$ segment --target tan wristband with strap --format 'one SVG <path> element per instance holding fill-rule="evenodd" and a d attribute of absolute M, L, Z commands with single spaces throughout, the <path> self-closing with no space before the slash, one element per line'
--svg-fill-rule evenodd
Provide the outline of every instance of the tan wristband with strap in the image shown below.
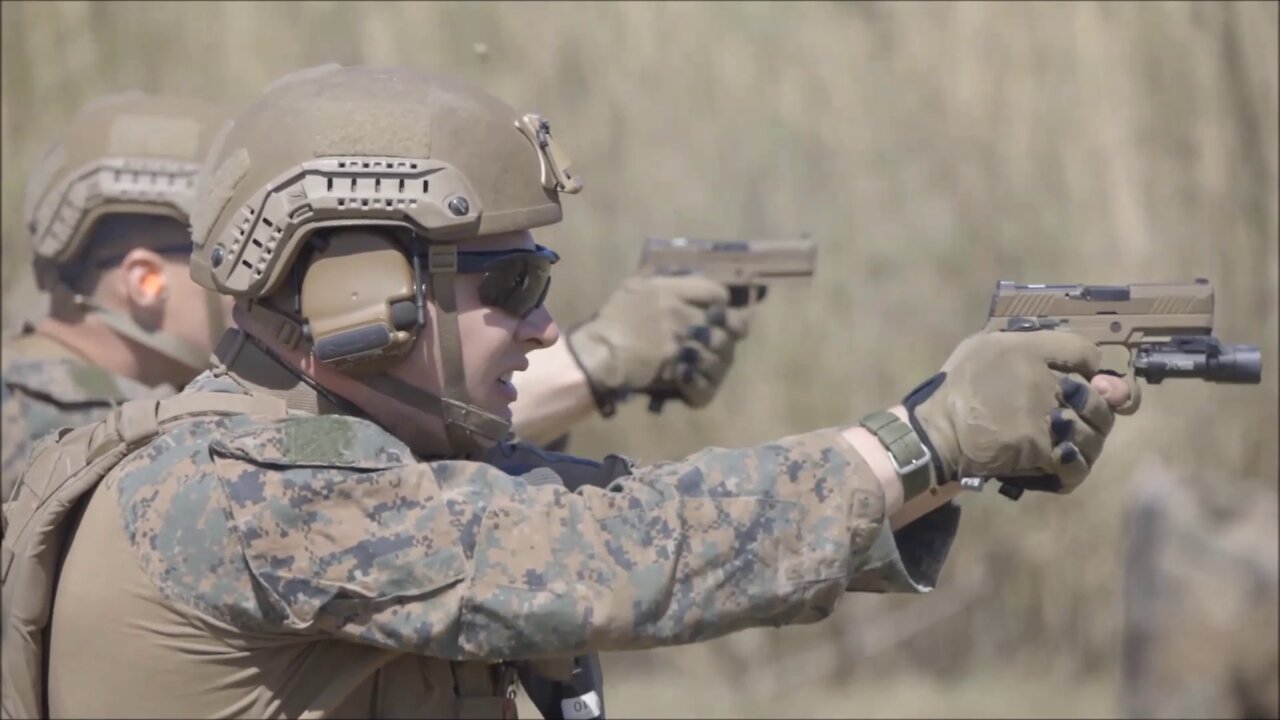
<path fill-rule="evenodd" d="M 877 411 L 866 415 L 859 421 L 860 425 L 876 436 L 888 452 L 894 470 L 902 480 L 905 503 L 930 489 L 932 472 L 930 453 L 911 426 L 889 411 Z"/>

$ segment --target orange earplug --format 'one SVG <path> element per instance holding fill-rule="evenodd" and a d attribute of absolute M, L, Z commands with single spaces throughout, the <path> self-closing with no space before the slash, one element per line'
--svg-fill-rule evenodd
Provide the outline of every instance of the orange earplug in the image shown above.
<path fill-rule="evenodd" d="M 154 296 L 158 295 L 163 292 L 165 285 L 165 281 L 162 273 L 156 272 L 146 274 L 142 279 L 141 285 L 145 291 Z"/>

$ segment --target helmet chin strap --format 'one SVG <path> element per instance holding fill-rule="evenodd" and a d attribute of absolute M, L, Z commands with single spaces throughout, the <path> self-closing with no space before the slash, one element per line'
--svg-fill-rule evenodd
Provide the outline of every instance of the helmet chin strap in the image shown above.
<path fill-rule="evenodd" d="M 209 325 L 210 348 L 216 348 L 229 327 L 228 320 L 228 313 L 224 311 L 221 300 L 221 296 L 215 292 L 205 289 L 206 312 Z M 206 367 L 211 363 L 208 352 L 204 363 Z M 199 368 L 202 372 L 205 367 Z"/>
<path fill-rule="evenodd" d="M 428 269 L 432 299 L 437 308 L 435 331 L 442 368 L 444 391 L 442 399 L 442 413 L 448 438 L 455 451 L 473 452 L 500 440 L 509 433 L 511 426 L 509 422 L 483 410 L 471 402 L 467 390 L 460 335 L 458 326 L 455 281 L 457 270 L 457 246 L 452 244 L 428 246 Z"/>
<path fill-rule="evenodd" d="M 510 426 L 508 422 L 473 405 L 426 391 L 402 379 L 383 372 L 362 379 L 366 386 L 383 396 L 402 404 L 422 410 L 442 419 L 446 434 L 447 452 L 439 454 L 444 457 L 464 458 L 476 456 L 490 444 L 498 442 L 509 432 Z"/>

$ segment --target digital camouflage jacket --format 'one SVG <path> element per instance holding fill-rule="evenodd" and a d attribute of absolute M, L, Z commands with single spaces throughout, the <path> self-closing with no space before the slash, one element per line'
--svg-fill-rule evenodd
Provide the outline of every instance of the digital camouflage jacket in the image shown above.
<path fill-rule="evenodd" d="M 845 591 L 923 592 L 934 584 L 958 524 L 959 507 L 947 505 L 895 534 L 887 528 L 880 484 L 836 430 L 821 430 L 743 449 L 708 448 L 683 460 L 640 467 L 612 455 L 603 464 L 515 443 L 501 444 L 484 461 L 421 461 L 397 438 L 363 418 L 295 412 L 281 421 L 234 414 L 179 421 L 116 466 L 92 495 L 69 546 L 58 584 L 50 645 L 49 706 L 54 716 L 90 713 L 279 716 L 446 716 L 499 711 L 497 706 L 459 704 L 459 696 L 504 696 L 513 681 L 509 662 L 704 641 L 744 628 L 813 622 L 828 616 Z M 248 393 L 235 375 L 220 369 L 200 375 L 186 391 Z M 488 689 L 464 678 L 492 678 Z M 104 614 L 125 622 L 103 624 Z"/>

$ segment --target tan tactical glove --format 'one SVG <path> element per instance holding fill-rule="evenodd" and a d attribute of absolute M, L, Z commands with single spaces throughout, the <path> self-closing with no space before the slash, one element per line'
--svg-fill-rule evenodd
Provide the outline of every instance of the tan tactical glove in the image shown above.
<path fill-rule="evenodd" d="M 589 379 L 597 405 L 604 416 L 613 415 L 615 404 L 631 392 L 642 392 L 656 398 L 678 397 L 694 408 L 710 403 L 733 361 L 735 344 L 747 335 L 751 308 L 729 308 L 730 289 L 722 284 L 698 275 L 676 276 L 634 276 L 625 281 L 594 317 L 568 334 L 567 341 L 572 352 Z"/>
<path fill-rule="evenodd" d="M 939 373 L 915 389 L 903 400 L 913 426 L 931 452 L 939 485 L 967 477 L 998 478 L 1015 489 L 1005 493 L 1016 499 L 1022 489 L 1069 493 L 1085 480 L 1114 424 L 1115 412 L 1089 384 L 1089 378 L 1100 372 L 1101 354 L 1096 345 L 1068 331 L 999 332 L 972 336 L 959 345 Z"/>

